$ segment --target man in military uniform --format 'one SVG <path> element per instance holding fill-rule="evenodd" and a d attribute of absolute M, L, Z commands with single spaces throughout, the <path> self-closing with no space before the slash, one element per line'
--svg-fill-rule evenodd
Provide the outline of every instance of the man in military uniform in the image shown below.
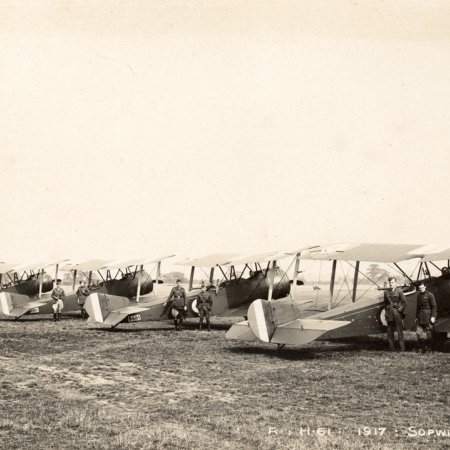
<path fill-rule="evenodd" d="M 441 271 L 442 275 L 441 275 L 443 279 L 448 279 L 446 280 L 450 279 L 450 273 L 449 268 L 444 266 L 445 267 L 442 267 Z"/>
<path fill-rule="evenodd" d="M 81 280 L 79 284 L 81 284 L 76 292 L 76 294 L 78 298 L 78 304 L 80 308 L 82 318 L 85 319 L 87 318 L 87 313 L 84 307 L 86 299 L 90 294 L 90 290 L 89 289 L 85 284 L 84 280 Z"/>
<path fill-rule="evenodd" d="M 52 306 L 53 312 L 53 322 L 60 321 L 61 316 L 61 312 L 64 306 L 64 305 L 63 301 L 65 297 L 65 293 L 62 287 L 61 286 L 61 280 L 57 279 L 56 286 L 53 290 L 51 296 L 54 302 Z"/>
<path fill-rule="evenodd" d="M 420 352 L 425 353 L 429 348 L 429 342 L 432 337 L 432 325 L 434 324 L 437 314 L 437 306 L 435 298 L 433 294 L 427 291 L 423 281 L 419 286 L 419 293 L 417 299 L 416 321 L 417 327 L 416 331 Z"/>
<path fill-rule="evenodd" d="M 400 351 L 405 351 L 405 347 L 403 331 L 403 318 L 405 317 L 406 301 L 405 296 L 401 288 L 397 286 L 395 277 L 389 277 L 389 283 L 390 287 L 384 292 L 384 302 L 386 314 L 387 327 L 388 327 L 387 335 L 389 343 L 389 348 L 391 351 L 395 351 L 394 336 L 394 332 L 397 331 L 400 348 Z"/>
<path fill-rule="evenodd" d="M 177 331 L 181 331 L 182 323 L 187 309 L 186 302 L 186 294 L 185 290 L 181 285 L 181 280 L 178 279 L 176 282 L 176 286 L 172 288 L 166 303 L 171 307 L 171 312 L 174 319 L 175 328 Z M 168 304 L 171 302 L 171 305 Z"/>
<path fill-rule="evenodd" d="M 198 296 L 197 305 L 199 317 L 199 330 L 202 330 L 203 323 L 204 317 L 206 320 L 207 330 L 210 331 L 210 318 L 213 301 L 211 294 L 207 290 L 206 286 L 202 285 L 200 294 Z"/>

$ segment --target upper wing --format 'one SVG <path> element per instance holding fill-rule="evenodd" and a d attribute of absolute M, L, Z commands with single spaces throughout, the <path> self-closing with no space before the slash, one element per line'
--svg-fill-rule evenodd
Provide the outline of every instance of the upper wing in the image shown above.
<path fill-rule="evenodd" d="M 418 249 L 423 253 L 422 260 L 425 261 L 439 261 L 446 260 L 450 259 L 450 245 L 428 245 Z"/>
<path fill-rule="evenodd" d="M 204 256 L 200 258 L 188 259 L 183 260 L 176 263 L 176 265 L 187 266 L 206 267 L 210 267 L 221 266 L 226 264 L 233 258 L 239 256 L 235 253 L 226 253 L 221 254 L 213 254 Z"/>
<path fill-rule="evenodd" d="M 168 255 L 166 256 L 160 257 L 156 259 L 149 258 L 145 258 L 126 260 L 119 260 L 111 262 L 105 264 L 103 268 L 112 269 L 121 269 L 126 268 L 132 266 L 138 266 L 142 265 L 153 264 L 175 256 L 176 255 Z"/>
<path fill-rule="evenodd" d="M 195 259 L 186 259 L 177 263 L 177 265 L 203 267 L 226 266 L 234 266 L 253 263 L 262 263 L 271 261 L 275 261 L 279 259 L 286 258 L 290 254 L 283 252 L 277 252 L 273 251 L 271 252 L 266 252 L 257 254 L 245 255 L 232 253 L 220 254 L 214 254 Z M 307 247 L 311 249 L 311 246 Z"/>
<path fill-rule="evenodd" d="M 280 259 L 290 256 L 286 253 L 274 252 L 266 252 L 264 253 L 255 254 L 249 255 L 241 256 L 233 258 L 225 265 L 230 265 L 236 266 L 246 264 L 259 263 L 263 263 L 272 261 L 276 261 Z"/>
<path fill-rule="evenodd" d="M 3 263 L 4 262 L 0 263 L 0 273 L 3 274 L 4 274 L 11 271 L 12 270 L 16 267 L 17 267 L 17 264 Z"/>
<path fill-rule="evenodd" d="M 64 270 L 75 270 L 88 272 L 89 271 L 94 271 L 99 270 L 106 266 L 107 264 L 111 262 L 112 261 L 96 259 L 91 259 L 93 260 L 88 260 L 84 261 L 74 264 L 68 264 L 63 267 Z"/>
<path fill-rule="evenodd" d="M 344 243 L 335 244 L 316 247 L 312 249 L 304 251 L 301 255 L 302 259 L 319 260 L 335 260 L 354 261 L 377 262 L 384 262 L 389 263 L 398 262 L 424 256 L 420 250 L 424 247 L 417 244 L 388 244 L 366 243 L 354 244 Z"/>

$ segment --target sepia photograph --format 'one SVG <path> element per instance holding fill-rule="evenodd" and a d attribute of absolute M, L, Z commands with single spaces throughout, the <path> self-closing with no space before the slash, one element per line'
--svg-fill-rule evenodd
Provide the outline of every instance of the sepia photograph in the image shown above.
<path fill-rule="evenodd" d="M 314 0 L 92 0 L 1 0 L 0 5 L 0 140 L 2 209 L 0 259 L 0 447 L 4 449 L 245 449 L 442 450 L 450 448 L 450 213 L 447 209 L 450 181 L 450 3 L 443 0 Z"/>

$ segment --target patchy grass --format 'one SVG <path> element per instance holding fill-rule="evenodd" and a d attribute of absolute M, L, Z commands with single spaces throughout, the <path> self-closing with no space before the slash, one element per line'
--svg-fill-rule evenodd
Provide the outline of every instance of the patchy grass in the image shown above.
<path fill-rule="evenodd" d="M 36 315 L 18 322 L 0 321 L 0 385 L 1 395 L 0 440 L 3 448 L 94 448 L 247 449 L 310 448 L 327 449 L 390 449 L 449 448 L 450 437 L 407 436 L 409 426 L 418 429 L 450 429 L 449 376 L 450 346 L 447 342 L 444 352 L 419 355 L 412 351 L 392 354 L 385 351 L 386 341 L 381 337 L 335 342 L 316 342 L 303 347 L 278 349 L 269 345 L 225 341 L 224 334 L 230 323 L 224 320 L 216 321 L 212 333 L 195 331 L 195 322 L 191 321 L 183 332 L 175 333 L 170 322 L 155 322 L 124 325 L 113 331 L 73 318 L 65 319 L 56 324 Z M 364 436 L 363 426 L 370 427 L 371 436 Z M 379 435 L 378 427 L 387 428 L 383 435 Z"/>

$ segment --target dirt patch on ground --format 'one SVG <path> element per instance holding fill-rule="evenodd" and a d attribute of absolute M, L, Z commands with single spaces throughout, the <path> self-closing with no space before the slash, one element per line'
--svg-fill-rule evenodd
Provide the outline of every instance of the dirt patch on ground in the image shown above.
<path fill-rule="evenodd" d="M 226 341 L 224 337 L 228 322 L 223 319 L 211 333 L 195 332 L 196 323 L 191 321 L 183 332 L 175 333 L 171 322 L 154 322 L 125 325 L 113 331 L 72 318 L 55 325 L 41 317 L 23 322 L 0 322 L 0 387 L 2 414 L 0 421 L 0 438 L 5 448 L 257 448 L 265 449 L 280 448 L 446 448 L 450 443 L 450 437 L 426 436 L 408 437 L 408 429 L 448 429 L 450 420 L 449 389 L 450 345 L 443 352 L 419 355 L 413 351 L 413 336 L 409 336 L 408 351 L 403 354 L 385 352 L 385 338 L 369 338 L 340 342 L 316 342 L 303 347 L 278 350 L 270 345 Z M 317 432 L 318 428 L 327 430 L 323 436 Z"/>

